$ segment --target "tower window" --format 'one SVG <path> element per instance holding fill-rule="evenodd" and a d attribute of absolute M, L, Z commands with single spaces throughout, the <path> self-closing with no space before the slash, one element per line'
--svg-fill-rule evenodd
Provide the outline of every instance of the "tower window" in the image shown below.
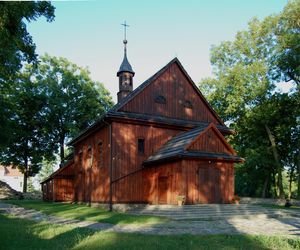
<path fill-rule="evenodd" d="M 98 163 L 98 167 L 102 167 L 104 166 L 103 161 L 103 143 L 101 140 L 98 144 L 98 158 L 99 156 L 98 160 L 99 158 Z"/>
<path fill-rule="evenodd" d="M 145 139 L 143 139 L 139 138 L 138 141 L 138 153 L 140 154 L 144 154 L 145 150 Z"/>

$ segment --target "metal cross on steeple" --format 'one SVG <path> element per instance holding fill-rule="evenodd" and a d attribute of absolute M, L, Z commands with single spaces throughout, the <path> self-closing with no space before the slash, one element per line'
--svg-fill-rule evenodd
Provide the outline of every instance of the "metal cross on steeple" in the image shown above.
<path fill-rule="evenodd" d="M 124 26 L 124 41 L 126 41 L 126 28 L 130 26 L 126 24 L 126 22 L 125 20 L 123 24 L 120 25 Z"/>

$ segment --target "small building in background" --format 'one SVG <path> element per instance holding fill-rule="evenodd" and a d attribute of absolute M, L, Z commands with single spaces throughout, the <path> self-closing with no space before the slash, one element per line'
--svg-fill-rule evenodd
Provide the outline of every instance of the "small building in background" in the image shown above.
<path fill-rule="evenodd" d="M 2 181 L 6 183 L 13 189 L 17 191 L 22 192 L 23 190 L 23 175 L 19 170 L 18 168 L 10 166 L 1 166 L 0 164 L 0 181 Z"/>

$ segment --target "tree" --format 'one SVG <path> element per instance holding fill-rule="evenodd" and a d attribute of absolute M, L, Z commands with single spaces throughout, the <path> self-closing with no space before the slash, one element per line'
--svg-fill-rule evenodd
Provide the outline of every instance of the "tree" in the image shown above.
<path fill-rule="evenodd" d="M 299 197 L 300 195 L 300 171 L 299 134 L 297 128 L 296 118 L 300 117 L 299 92 L 291 92 L 287 95 L 276 94 L 275 87 L 276 82 L 291 79 L 297 83 L 296 75 L 299 63 L 297 55 L 299 46 L 299 17 L 299 0 L 290 2 L 281 14 L 270 16 L 261 21 L 255 18 L 250 21 L 247 30 L 238 32 L 233 42 L 224 42 L 212 48 L 211 53 L 211 61 L 213 68 L 214 78 L 208 78 L 201 81 L 199 87 L 206 95 L 213 106 L 225 121 L 237 132 L 231 139 L 233 143 L 238 150 L 240 155 L 246 158 L 246 162 L 238 167 L 236 173 L 237 190 L 246 195 L 277 195 L 284 198 L 282 173 L 284 168 L 288 170 L 291 176 L 290 180 L 292 181 L 296 162 L 298 162 Z M 286 78 L 288 72 L 293 72 L 293 78 Z M 291 60 L 288 66 L 287 59 Z M 298 159 L 294 156 L 298 154 Z"/>
<path fill-rule="evenodd" d="M 52 57 L 46 54 L 45 56 L 41 57 L 41 61 L 34 76 L 43 86 L 44 92 L 47 97 L 48 102 L 46 119 L 51 128 L 51 132 L 50 134 L 59 147 L 61 163 L 65 156 L 64 151 L 66 140 L 70 139 L 86 128 L 94 122 L 112 106 L 112 100 L 110 94 L 101 83 L 92 81 L 90 77 L 87 69 L 83 69 L 63 58 Z"/>
<path fill-rule="evenodd" d="M 52 161 L 47 160 L 43 160 L 42 162 L 42 166 L 40 171 L 39 172 L 38 177 L 38 181 L 41 182 L 46 178 L 50 176 L 54 171 L 54 168 L 56 164 L 57 166 L 57 161 L 56 159 L 54 160 L 50 160 Z"/>
<path fill-rule="evenodd" d="M 13 91 L 11 84 L 15 81 L 16 74 L 21 68 L 24 62 L 36 62 L 35 46 L 31 36 L 27 31 L 25 19 L 28 22 L 34 21 L 41 16 L 46 17 L 47 21 L 51 22 L 54 18 L 54 8 L 50 2 L 42 1 L 15 2 L 1 1 L 0 4 L 0 82 L 0 111 L 1 115 L 0 132 L 0 151 L 6 147 L 11 138 L 12 130 L 11 132 L 12 123 L 10 119 L 14 113 L 12 100 L 10 98 L 10 92 Z"/>
<path fill-rule="evenodd" d="M 41 16 L 44 16 L 50 22 L 54 20 L 54 8 L 50 2 L 42 1 L 14 2 L 4 2 L 0 2 L 0 38 L 1 36 L 0 45 L 0 83 L 6 80 L 11 75 L 17 72 L 22 66 L 22 62 L 34 62 L 36 59 L 35 46 L 29 33 L 27 32 L 25 20 L 28 22 L 34 21 Z"/>
<path fill-rule="evenodd" d="M 300 86 L 300 47 L 299 43 L 300 39 L 300 0 L 294 0 L 288 2 L 281 14 L 276 29 L 275 34 L 277 38 L 277 42 L 276 46 L 277 52 L 277 56 L 273 58 L 278 68 L 277 72 L 278 72 L 277 76 L 281 76 L 285 82 L 292 81 L 298 85 L 298 89 Z"/>
<path fill-rule="evenodd" d="M 14 108 L 15 112 L 12 118 L 12 139 L 7 147 L 2 152 L 0 156 L 0 161 L 4 164 L 17 166 L 24 175 L 24 179 L 23 192 L 27 192 L 27 178 L 33 176 L 40 170 L 42 160 L 46 159 L 50 160 L 53 159 L 54 143 L 49 135 L 48 125 L 45 121 L 47 106 L 46 97 L 42 90 L 42 86 L 37 81 L 32 81 L 31 77 L 32 67 L 28 66 L 25 71 L 18 75 L 17 81 L 14 86 L 14 92 L 10 92 L 10 98 L 15 106 Z"/>

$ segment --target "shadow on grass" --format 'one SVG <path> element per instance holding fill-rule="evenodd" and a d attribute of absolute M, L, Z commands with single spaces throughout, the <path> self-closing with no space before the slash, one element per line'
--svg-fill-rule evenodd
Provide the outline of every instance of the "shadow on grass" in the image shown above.
<path fill-rule="evenodd" d="M 77 229 L 73 227 L 65 225 L 64 226 L 52 225 L 45 223 L 38 223 L 22 219 L 5 216 L 0 214 L 0 230 L 1 240 L 0 249 L 58 249 L 125 249 L 168 249 L 230 249 L 298 249 L 300 242 L 292 239 L 285 239 L 278 237 L 235 235 L 230 236 L 226 235 L 206 235 L 194 236 L 192 235 L 168 236 L 133 234 L 129 234 L 107 233 L 97 232 L 81 228 Z"/>
<path fill-rule="evenodd" d="M 37 210 L 45 214 L 62 217 L 70 219 L 85 220 L 89 221 L 104 222 L 114 224 L 144 224 L 142 225 L 151 224 L 159 224 L 168 221 L 168 219 L 161 217 L 142 215 L 132 215 L 124 213 L 112 212 L 96 207 L 92 207 L 85 205 L 74 204 L 53 202 L 48 202 L 28 200 L 11 200 L 5 202 L 23 207 L 27 209 L 32 209 Z"/>

